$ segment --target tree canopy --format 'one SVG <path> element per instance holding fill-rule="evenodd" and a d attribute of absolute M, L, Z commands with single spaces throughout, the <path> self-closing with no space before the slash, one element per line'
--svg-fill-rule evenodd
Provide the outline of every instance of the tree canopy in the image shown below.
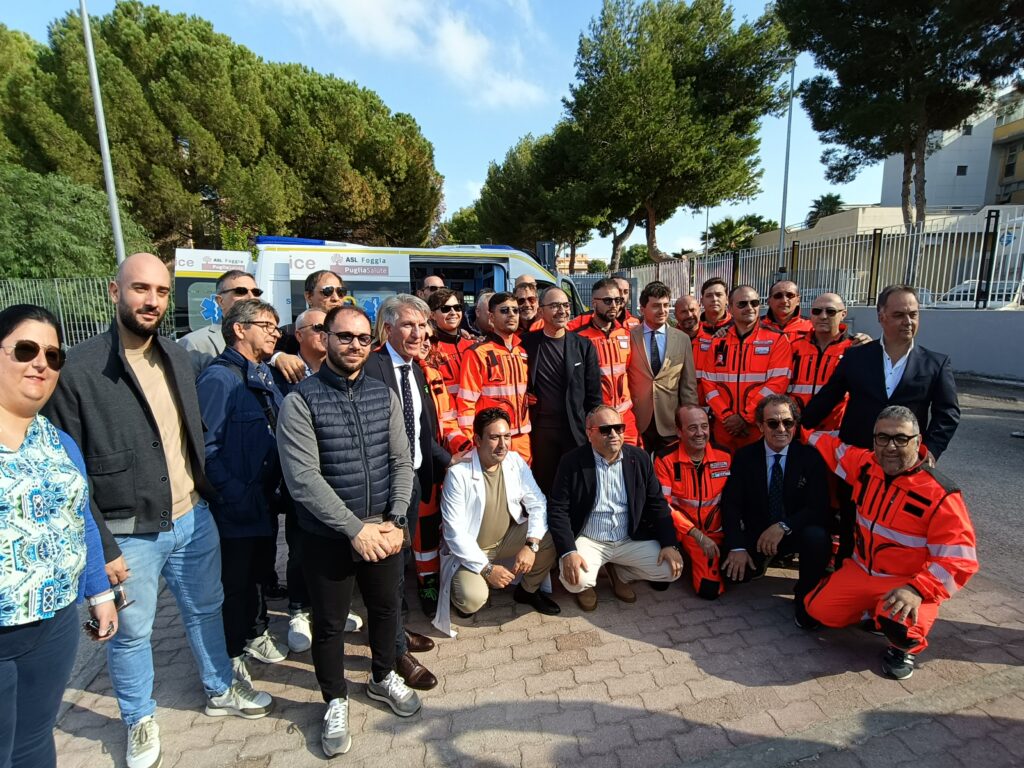
<path fill-rule="evenodd" d="M 441 178 L 434 165 L 433 148 L 410 115 L 391 113 L 374 92 L 296 64 L 270 64 L 218 32 L 202 18 L 170 14 L 135 0 L 126 0 L 92 25 L 117 190 L 165 254 L 178 245 L 215 246 L 223 223 L 254 233 L 306 235 L 381 244 L 419 245 L 427 241 L 441 203 Z M 0 155 L 37 173 L 58 173 L 98 189 L 103 182 L 79 15 L 71 13 L 51 24 L 48 45 L 38 46 L 19 33 L 0 27 Z"/>
<path fill-rule="evenodd" d="M 753 237 L 757 234 L 774 230 L 779 228 L 779 222 L 754 214 L 749 214 L 738 218 L 726 217 L 710 225 L 707 232 L 701 236 L 701 241 L 708 245 L 709 252 L 716 253 L 739 250 L 750 247 Z"/>
<path fill-rule="evenodd" d="M 839 213 L 843 209 L 844 203 L 840 195 L 832 193 L 827 193 L 813 200 L 806 219 L 806 226 L 810 228 L 814 227 L 819 219 Z"/>
<path fill-rule="evenodd" d="M 790 42 L 795 49 L 812 53 L 817 68 L 826 71 L 801 83 L 801 102 L 827 147 L 822 157 L 831 181 L 846 182 L 863 169 L 891 155 L 902 155 L 904 163 L 902 205 L 905 224 L 924 222 L 926 201 L 924 167 L 931 132 L 955 128 L 987 102 L 994 82 L 1014 74 L 1024 63 L 1024 0 L 905 0 L 899 3 L 881 3 L 874 0 L 776 0 L 776 11 L 788 29 Z M 911 179 L 915 202 L 911 205 Z"/>

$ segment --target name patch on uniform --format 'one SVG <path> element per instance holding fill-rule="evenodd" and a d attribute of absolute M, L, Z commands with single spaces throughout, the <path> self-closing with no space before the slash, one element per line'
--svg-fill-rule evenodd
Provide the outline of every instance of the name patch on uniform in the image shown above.
<path fill-rule="evenodd" d="M 713 469 L 728 467 L 728 462 L 720 461 L 715 462 L 711 462 L 710 467 Z"/>
<path fill-rule="evenodd" d="M 713 472 L 711 473 L 711 477 L 714 478 L 726 477 L 730 476 L 730 470 L 723 470 L 725 471 Z"/>
<path fill-rule="evenodd" d="M 755 346 L 753 351 L 755 355 L 768 355 L 771 351 L 770 347 L 760 346 Z"/>
<path fill-rule="evenodd" d="M 620 336 L 617 340 L 620 348 L 625 349 L 629 349 L 629 338 L 625 336 Z"/>

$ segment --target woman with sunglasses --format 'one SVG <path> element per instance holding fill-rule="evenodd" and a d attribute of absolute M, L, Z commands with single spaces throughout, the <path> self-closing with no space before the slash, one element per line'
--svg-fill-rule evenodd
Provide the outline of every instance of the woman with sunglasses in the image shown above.
<path fill-rule="evenodd" d="M 40 768 L 57 764 L 52 732 L 59 706 L 75 660 L 78 642 L 76 597 L 87 596 L 93 621 L 85 626 L 94 640 L 107 641 L 118 631 L 114 595 L 106 577 L 99 533 L 90 511 L 85 466 L 78 446 L 39 413 L 54 392 L 65 357 L 59 325 L 50 311 L 31 305 L 14 305 L 0 312 L 0 560 L 6 567 L 0 569 L 0 701 L 0 766 Z"/>
<path fill-rule="evenodd" d="M 430 322 L 435 330 L 435 335 L 431 357 L 432 361 L 431 365 L 441 374 L 453 403 L 457 394 L 460 381 L 463 355 L 477 340 L 461 336 L 460 329 L 464 316 L 464 306 L 458 295 L 449 289 L 443 287 L 429 296 L 427 302 L 431 311 Z"/>

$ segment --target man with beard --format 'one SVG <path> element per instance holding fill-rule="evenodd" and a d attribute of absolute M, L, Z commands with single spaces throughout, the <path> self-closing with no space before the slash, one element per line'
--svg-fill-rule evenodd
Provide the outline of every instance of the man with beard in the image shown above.
<path fill-rule="evenodd" d="M 118 311 L 109 329 L 72 349 L 46 413 L 53 423 L 73 437 L 87 458 L 93 512 L 103 540 L 107 574 L 112 584 L 128 583 L 132 602 L 119 613 L 120 629 L 108 645 L 108 668 L 121 715 L 129 729 L 126 756 L 128 768 L 147 768 L 161 762 L 159 730 L 154 719 L 156 703 L 152 698 L 153 668 L 151 637 L 161 574 L 175 597 L 207 698 L 205 713 L 210 716 L 233 715 L 251 719 L 265 716 L 271 710 L 271 697 L 234 678 L 226 647 L 222 617 L 221 554 L 217 528 L 207 503 L 201 497 L 215 494 L 204 475 L 204 438 L 191 361 L 185 348 L 157 334 L 170 297 L 170 276 L 165 265 L 153 254 L 136 253 L 123 262 L 108 292 Z"/>
<path fill-rule="evenodd" d="M 536 283 L 524 282 L 516 286 L 513 293 L 520 311 L 519 327 L 521 336 L 528 332 L 538 330 L 543 326 L 543 320 L 539 315 L 539 298 Z"/>
<path fill-rule="evenodd" d="M 410 717 L 420 710 L 420 700 L 396 672 L 396 644 L 400 607 L 398 586 L 404 564 L 402 552 L 414 479 L 409 443 L 399 397 L 384 383 L 363 373 L 373 340 L 370 323 L 364 311 L 346 304 L 330 311 L 323 323 L 328 345 L 326 363 L 285 398 L 280 414 L 277 435 L 282 468 L 302 532 L 303 567 L 311 599 L 313 631 L 312 656 L 317 679 L 327 707 L 322 732 L 322 749 L 328 757 L 347 752 L 351 746 L 348 693 L 344 674 L 344 632 L 354 586 L 357 582 L 367 608 L 371 669 L 366 695 L 389 705 L 398 716 Z"/>
<path fill-rule="evenodd" d="M 769 307 L 765 315 L 761 320 L 761 324 L 765 327 L 777 330 L 785 335 L 791 344 L 800 337 L 813 330 L 810 320 L 801 316 L 800 311 L 800 297 L 799 288 L 794 282 L 787 280 L 780 280 L 770 288 L 768 303 Z"/>
<path fill-rule="evenodd" d="M 692 343 L 696 339 L 700 329 L 700 313 L 701 305 L 694 297 L 688 295 L 677 298 L 674 307 L 674 313 L 676 321 L 676 327 L 687 335 Z"/>

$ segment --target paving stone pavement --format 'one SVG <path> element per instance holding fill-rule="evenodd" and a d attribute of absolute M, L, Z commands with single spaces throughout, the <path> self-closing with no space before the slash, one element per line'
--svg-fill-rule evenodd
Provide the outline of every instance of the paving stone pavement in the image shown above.
<path fill-rule="evenodd" d="M 1024 596 L 979 577 L 944 607 L 913 678 L 900 683 L 881 677 L 879 660 L 886 641 L 856 629 L 803 632 L 792 622 L 791 571 L 771 569 L 767 578 L 735 589 L 713 604 L 697 599 L 683 581 L 660 593 L 638 585 L 635 605 L 616 602 L 607 583 L 600 583 L 598 611 L 584 614 L 560 587 L 556 593 L 563 615 L 547 618 L 511 601 L 511 591 L 493 596 L 491 605 L 462 627 L 456 640 L 437 638 L 438 648 L 419 657 L 442 681 L 436 690 L 422 693 L 423 712 L 404 720 L 364 695 L 369 666 L 365 629 L 346 646 L 354 745 L 335 765 L 410 768 L 422 766 L 571 766 L 660 766 L 850 768 L 1024 765 Z M 273 666 L 250 662 L 254 683 L 276 697 L 276 709 L 262 721 L 205 717 L 202 691 L 172 598 L 164 590 L 152 639 L 156 661 L 155 692 L 166 768 L 300 768 L 325 764 L 318 742 L 323 708 L 308 652 Z M 119 721 L 102 655 L 94 655 L 75 673 L 56 732 L 59 767 L 124 766 L 125 729 Z M 279 601 L 272 628 L 284 637 L 288 624 Z M 409 628 L 427 632 L 429 626 L 414 606 Z"/>

